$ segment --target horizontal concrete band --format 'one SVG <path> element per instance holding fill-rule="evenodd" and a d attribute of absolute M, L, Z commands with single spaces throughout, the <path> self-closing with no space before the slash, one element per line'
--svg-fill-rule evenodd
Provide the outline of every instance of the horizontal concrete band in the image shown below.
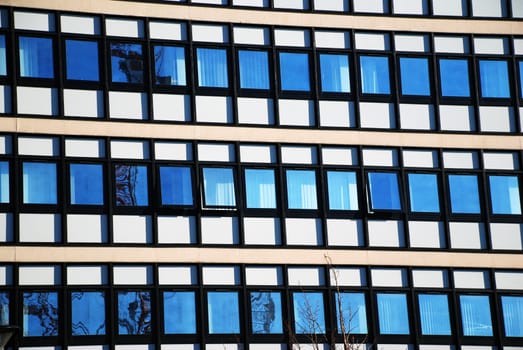
<path fill-rule="evenodd" d="M 518 35 L 523 34 L 523 25 L 521 21 L 463 19 L 458 17 L 450 19 L 382 16 L 357 16 L 342 14 L 326 14 L 279 11 L 255 10 L 214 7 L 211 11 L 206 6 L 194 6 L 129 1 L 99 0 L 0 0 L 0 5 L 6 5 L 39 9 L 81 12 L 125 16 L 143 16 L 155 18 L 248 24 L 263 25 L 351 29 L 393 31 L 406 31 L 446 33 L 491 34 Z"/>
<path fill-rule="evenodd" d="M 393 266 L 490 268 L 503 269 L 523 269 L 523 254 L 479 253 L 395 251 L 373 250 L 287 249 L 213 248 L 197 248 L 185 247 L 181 248 L 133 247 L 65 247 L 5 246 L 0 248 L 0 262 L 6 263 L 160 263 L 250 264 L 330 265 L 329 260 L 334 265 Z"/>

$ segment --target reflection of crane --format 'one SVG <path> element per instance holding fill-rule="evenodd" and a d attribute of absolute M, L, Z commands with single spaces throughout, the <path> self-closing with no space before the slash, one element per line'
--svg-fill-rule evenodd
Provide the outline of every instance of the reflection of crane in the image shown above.
<path fill-rule="evenodd" d="M 127 82 L 134 83 L 143 83 L 143 59 L 141 49 L 141 47 L 135 44 L 125 44 L 120 43 L 116 44 L 111 44 L 111 56 L 120 58 L 118 62 L 118 68 L 126 77 Z"/>
<path fill-rule="evenodd" d="M 135 192 L 138 172 L 137 167 L 128 165 L 119 164 L 115 166 L 116 198 L 117 205 L 124 206 L 133 206 L 137 205 L 136 195 Z"/>

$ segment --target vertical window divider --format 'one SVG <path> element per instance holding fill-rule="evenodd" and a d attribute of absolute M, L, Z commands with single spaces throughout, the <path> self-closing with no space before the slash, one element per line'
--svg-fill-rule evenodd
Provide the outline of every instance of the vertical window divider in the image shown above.
<path fill-rule="evenodd" d="M 467 56 L 469 61 L 470 69 L 469 68 L 470 90 L 471 95 L 470 97 L 472 105 L 473 104 L 475 124 L 476 128 L 475 133 L 483 133 L 482 130 L 480 114 L 480 105 L 481 89 L 479 76 L 478 71 L 479 73 L 478 57 L 476 53 L 474 38 L 475 40 L 475 34 L 468 35 L 470 46 L 470 52 Z"/>
<path fill-rule="evenodd" d="M 188 62 L 186 63 L 187 71 L 187 84 L 190 84 L 189 89 L 190 96 L 191 124 L 196 124 L 196 88 L 197 82 L 196 67 L 196 60 L 195 49 L 193 44 L 192 35 L 192 26 L 193 22 L 190 20 L 186 22 L 187 48 L 187 54 Z M 196 152 L 197 148 L 195 143 L 194 148 L 194 156 L 196 157 Z M 195 162 L 197 159 L 195 157 Z"/>
<path fill-rule="evenodd" d="M 356 47 L 355 36 L 355 32 L 352 28 L 350 31 L 349 29 L 350 41 L 349 64 L 349 73 L 352 72 L 351 87 L 352 94 L 354 103 L 355 125 L 355 129 L 361 129 L 360 106 L 359 107 L 361 94 L 360 77 L 361 77 L 360 72 L 359 56 Z M 351 6 L 352 12 L 354 9 L 353 4 L 355 0 L 351 0 Z M 358 156 L 361 162 L 362 161 L 361 154 L 361 148 Z"/>
<path fill-rule="evenodd" d="M 314 128 L 320 128 L 320 119 L 319 98 L 320 94 L 319 87 L 320 75 L 319 62 L 318 55 L 316 45 L 316 27 L 314 27 L 309 29 L 309 34 L 311 43 L 310 52 L 310 60 L 309 69 L 312 71 L 310 75 L 311 93 L 311 97 L 313 101 L 314 107 Z M 318 157 L 321 158 L 319 154 L 318 152 Z M 309 7 L 312 9 L 312 6 Z M 313 10 L 309 10 L 309 12 Z"/>
<path fill-rule="evenodd" d="M 109 42 L 107 35 L 106 24 L 107 17 L 102 13 L 100 17 L 101 45 L 100 49 L 102 58 L 101 61 L 101 69 L 100 73 L 101 87 L 103 89 L 104 103 L 103 101 L 104 109 L 104 115 L 102 119 L 109 120 L 109 113 L 110 109 L 109 100 L 110 85 L 109 84 L 110 78 L 109 59 L 108 61 L 109 52 L 108 48 Z M 109 145 L 107 144 L 107 149 L 110 149 Z M 108 155 L 106 156 L 109 158 L 111 157 Z"/>
<path fill-rule="evenodd" d="M 395 129 L 402 129 L 401 121 L 400 108 L 400 92 L 399 74 L 400 76 L 398 57 L 396 50 L 395 39 L 397 32 L 393 31 L 388 33 L 389 38 L 390 52 L 391 57 L 389 61 L 390 85 L 391 97 L 394 109 L 394 115 Z M 391 1 L 391 8 L 393 5 L 395 1 Z"/>

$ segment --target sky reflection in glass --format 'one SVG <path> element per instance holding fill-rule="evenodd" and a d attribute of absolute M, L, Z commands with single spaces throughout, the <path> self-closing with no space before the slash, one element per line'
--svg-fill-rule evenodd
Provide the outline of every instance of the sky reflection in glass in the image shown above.
<path fill-rule="evenodd" d="M 464 59 L 440 59 L 439 62 L 440 73 L 441 95 L 445 97 L 470 97 L 469 75 L 468 60 Z"/>
<path fill-rule="evenodd" d="M 490 175 L 489 179 L 492 213 L 495 214 L 521 214 L 521 206 L 519 190 L 518 176 L 504 176 Z"/>
<path fill-rule="evenodd" d="M 66 58 L 66 78 L 70 80 L 93 81 L 99 81 L 99 66 L 98 43 L 94 41 L 76 40 L 65 40 Z"/>
<path fill-rule="evenodd" d="M 195 293 L 191 291 L 167 291 L 163 293 L 163 306 L 164 328 L 166 334 L 196 334 L 196 314 Z"/>
<path fill-rule="evenodd" d="M 399 193 L 398 177 L 396 173 L 376 172 L 368 172 L 369 191 L 372 210 L 401 210 L 401 205 Z"/>
<path fill-rule="evenodd" d="M 455 214 L 480 214 L 480 206 L 477 175 L 448 175 L 448 180 L 450 195 L 451 212 Z"/>
<path fill-rule="evenodd" d="M 239 304 L 238 294 L 237 292 L 207 292 L 208 304 L 208 328 L 210 334 L 240 334 L 240 329 Z"/>
<path fill-rule="evenodd" d="M 296 53 L 280 52 L 279 56 L 280 72 L 281 90 L 292 91 L 310 91 L 309 60 L 309 55 L 305 53 Z"/>
<path fill-rule="evenodd" d="M 440 212 L 439 201 L 439 192 L 437 174 L 408 173 L 408 177 L 410 208 L 412 212 Z"/>
<path fill-rule="evenodd" d="M 429 67 L 427 58 L 421 58 L 401 57 L 399 61 L 400 65 L 401 81 L 401 89 L 403 95 L 426 96 L 430 96 L 430 88 Z"/>

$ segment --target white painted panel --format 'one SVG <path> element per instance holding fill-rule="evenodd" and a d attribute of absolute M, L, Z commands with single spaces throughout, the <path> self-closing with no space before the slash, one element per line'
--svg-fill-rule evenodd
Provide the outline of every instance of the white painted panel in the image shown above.
<path fill-rule="evenodd" d="M 423 221 L 409 221 L 408 225 L 409 229 L 410 246 L 414 248 L 445 248 L 445 235 L 444 226 L 442 222 Z"/>
<path fill-rule="evenodd" d="M 477 169 L 479 166 L 478 154 L 474 151 L 443 151 L 443 165 L 445 168 L 466 169 Z"/>
<path fill-rule="evenodd" d="M 335 287 L 356 286 L 366 286 L 366 268 L 350 267 L 340 267 L 336 268 L 330 268 L 330 285 Z"/>
<path fill-rule="evenodd" d="M 100 21 L 99 17 L 78 15 L 60 15 L 61 31 L 64 33 L 71 33 L 91 35 L 100 35 Z"/>
<path fill-rule="evenodd" d="M 155 160 L 180 160 L 184 161 L 187 160 L 192 160 L 192 144 L 188 142 L 170 142 L 157 141 L 155 144 Z"/>
<path fill-rule="evenodd" d="M 369 245 L 375 247 L 405 247 L 404 230 L 403 221 L 387 220 L 369 220 L 368 223 L 368 229 Z"/>
<path fill-rule="evenodd" d="M 428 35 L 421 35 L 399 34 L 394 35 L 395 43 L 395 47 L 396 51 L 415 52 L 430 52 L 430 40 Z"/>
<path fill-rule="evenodd" d="M 0 286 L 12 285 L 13 281 L 12 267 L 10 266 L 0 266 Z"/>
<path fill-rule="evenodd" d="M 68 346 L 67 349 L 70 350 L 108 350 L 111 348 L 107 345 L 79 345 L 77 346 Z"/>
<path fill-rule="evenodd" d="M 281 237 L 280 222 L 279 218 L 248 217 L 246 217 L 243 222 L 244 226 L 244 240 L 245 244 L 262 245 L 277 245 L 281 244 Z"/>
<path fill-rule="evenodd" d="M 491 152 L 483 152 L 483 165 L 484 169 L 514 170 L 518 170 L 519 166 L 518 155 L 515 153 L 509 152 L 511 153 Z"/>
<path fill-rule="evenodd" d="M 269 7 L 269 0 L 232 0 L 233 5 L 236 6 L 240 6 L 259 7 Z"/>
<path fill-rule="evenodd" d="M 393 5 L 394 13 L 397 14 L 422 15 L 426 15 L 428 12 L 428 7 L 427 0 L 393 0 Z"/>
<path fill-rule="evenodd" d="M 204 266 L 202 269 L 202 283 L 205 285 L 236 285 L 240 284 L 240 271 L 239 267 L 235 266 Z"/>
<path fill-rule="evenodd" d="M 50 156 L 59 156 L 60 154 L 59 139 L 56 137 L 18 137 L 18 155 L 27 155 Z"/>
<path fill-rule="evenodd" d="M 288 245 L 313 245 L 311 246 L 321 245 L 323 241 L 322 238 L 322 225 L 320 219 L 310 218 L 285 218 L 286 236 L 286 241 Z"/>
<path fill-rule="evenodd" d="M 366 148 L 362 150 L 363 164 L 366 166 L 398 166 L 398 159 L 397 150 L 393 149 L 380 149 Z"/>
<path fill-rule="evenodd" d="M 86 266 L 67 266 L 67 285 L 103 285 L 108 283 L 107 266 L 90 266 L 84 265 Z"/>
<path fill-rule="evenodd" d="M 512 17 L 515 18 L 523 18 L 523 1 L 519 0 L 513 0 L 511 1 L 512 5 Z"/>
<path fill-rule="evenodd" d="M 191 3 L 207 4 L 222 5 L 227 5 L 227 0 L 191 0 Z"/>
<path fill-rule="evenodd" d="M 410 344 L 377 344 L 377 350 L 414 350 L 414 346 Z"/>
<path fill-rule="evenodd" d="M 209 216 L 207 217 L 201 217 L 200 224 L 201 222 L 201 239 L 203 244 L 236 244 L 239 242 L 238 223 L 237 217 L 213 217 Z"/>
<path fill-rule="evenodd" d="M 141 266 L 139 265 L 122 265 L 118 266 L 113 266 L 113 285 L 147 285 L 152 283 L 153 279 L 153 271 L 151 266 L 145 265 Z"/>
<path fill-rule="evenodd" d="M 225 43 L 229 42 L 229 38 L 228 27 L 225 25 L 219 25 L 197 24 L 192 24 L 192 37 L 193 41 L 200 42 L 206 42 Z"/>
<path fill-rule="evenodd" d="M 467 37 L 453 36 L 434 36 L 434 52 L 455 53 L 469 53 L 469 41 Z"/>
<path fill-rule="evenodd" d="M 205 350 L 242 350 L 244 349 L 243 344 L 233 343 L 222 343 L 220 344 L 205 344 Z"/>
<path fill-rule="evenodd" d="M 523 39 L 520 39 L 516 38 L 513 40 L 514 52 L 517 55 L 522 55 L 523 53 Z M 523 8 L 523 2 L 521 2 L 522 4 L 522 10 Z"/>
<path fill-rule="evenodd" d="M 104 116 L 103 91 L 89 90 L 65 89 L 63 90 L 64 108 L 64 116 L 80 117 L 101 118 Z"/>
<path fill-rule="evenodd" d="M 17 86 L 17 106 L 19 115 L 20 114 L 49 115 L 50 116 L 58 114 L 58 98 L 57 89 L 44 87 L 35 87 Z"/>
<path fill-rule="evenodd" d="M 400 104 L 399 107 L 400 121 L 401 129 L 431 130 L 434 130 L 436 127 L 435 122 L 434 109 L 434 105 L 418 104 Z"/>
<path fill-rule="evenodd" d="M 361 127 L 366 128 L 371 128 L 388 129 L 395 128 L 395 116 L 394 105 L 390 103 L 359 102 L 359 106 L 360 122 Z"/>
<path fill-rule="evenodd" d="M 305 10 L 309 8 L 308 4 L 308 0 L 273 0 L 274 8 L 295 9 L 301 10 Z"/>
<path fill-rule="evenodd" d="M 149 35 L 151 39 L 174 40 L 186 40 L 187 38 L 186 26 L 185 23 L 170 22 L 158 21 L 149 21 Z"/>
<path fill-rule="evenodd" d="M 258 27 L 254 27 L 234 26 L 233 30 L 234 40 L 236 44 L 261 45 L 270 45 L 270 32 L 268 28 Z"/>
<path fill-rule="evenodd" d="M 194 216 L 158 216 L 157 221 L 158 229 L 158 243 L 163 244 L 187 244 L 196 243 L 197 240 L 196 235 L 196 220 Z"/>
<path fill-rule="evenodd" d="M 332 31 L 327 31 L 319 30 L 315 32 L 315 42 L 317 48 L 328 48 L 347 49 L 351 47 L 350 42 L 350 32 Z M 316 3 L 323 3 L 327 4 L 330 1 L 346 1 L 348 0 L 316 0 Z"/>
<path fill-rule="evenodd" d="M 433 168 L 437 168 L 439 163 L 438 158 L 438 152 L 434 150 L 403 150 L 402 154 L 403 162 L 403 167 L 412 167 Z"/>
<path fill-rule="evenodd" d="M 200 348 L 199 344 L 161 344 L 160 347 L 161 350 L 199 350 Z"/>
<path fill-rule="evenodd" d="M 260 98 L 255 98 L 237 97 L 237 104 L 238 122 L 242 124 L 253 124 L 270 125 L 274 124 L 274 107 L 272 99 Z"/>
<path fill-rule="evenodd" d="M 55 18 L 53 13 L 37 12 L 14 11 L 14 27 L 17 29 L 30 30 L 43 31 L 47 31 L 51 32 L 55 31 Z"/>
<path fill-rule="evenodd" d="M 433 8 L 433 14 L 443 16 L 467 16 L 467 0 L 432 0 Z"/>
<path fill-rule="evenodd" d="M 440 122 L 440 126 L 442 130 L 454 131 L 474 131 L 476 128 L 475 123 L 474 112 L 474 108 L 471 106 L 447 105 L 439 105 Z"/>
<path fill-rule="evenodd" d="M 314 102 L 311 100 L 300 100 L 282 99 L 278 99 L 279 115 L 279 121 L 280 125 L 297 126 L 315 126 L 315 119 Z"/>
<path fill-rule="evenodd" d="M 497 271 L 494 273 L 495 277 L 496 289 L 500 290 L 504 289 L 509 290 L 509 289 L 518 290 L 523 290 L 523 272 Z"/>
<path fill-rule="evenodd" d="M 14 229 L 13 214 L 11 213 L 0 213 L 0 242 L 12 242 L 14 239 Z"/>
<path fill-rule="evenodd" d="M 412 272 L 412 283 L 414 287 L 423 288 L 448 288 L 448 274 L 446 270 L 422 269 L 413 269 Z"/>
<path fill-rule="evenodd" d="M 116 350 L 155 350 L 155 346 L 152 344 L 130 344 L 128 345 L 115 345 L 114 348 Z"/>
<path fill-rule="evenodd" d="M 485 232 L 483 223 L 467 222 L 449 222 L 450 242 L 451 248 L 464 249 L 485 249 L 486 245 Z"/>
<path fill-rule="evenodd" d="M 152 243 L 152 226 L 151 217 L 147 215 L 140 216 L 136 215 L 113 215 L 113 241 L 116 243 Z"/>
<path fill-rule="evenodd" d="M 139 92 L 125 92 L 109 91 L 109 114 L 110 118 L 118 118 L 127 119 L 144 120 L 148 119 L 147 94 Z"/>
<path fill-rule="evenodd" d="M 454 288 L 468 288 L 481 289 L 490 288 L 489 276 L 488 271 L 470 270 L 456 270 L 453 272 L 454 282 Z"/>
<path fill-rule="evenodd" d="M 133 141 L 115 140 L 110 141 L 111 156 L 112 158 L 145 159 L 149 159 L 149 143 L 146 141 Z"/>
<path fill-rule="evenodd" d="M 108 241 L 107 215 L 99 215 L 67 214 L 67 243 L 104 243 Z"/>
<path fill-rule="evenodd" d="M 59 346 L 35 346 L 31 347 L 18 347 L 19 350 L 59 350 L 63 349 Z"/>
<path fill-rule="evenodd" d="M 285 164 L 317 164 L 317 148 L 313 146 L 281 146 L 281 162 Z"/>
<path fill-rule="evenodd" d="M 389 34 L 381 33 L 364 33 L 358 32 L 360 33 L 355 33 L 355 45 L 356 49 L 371 50 L 390 50 L 390 39 Z"/>
<path fill-rule="evenodd" d="M 354 127 L 356 123 L 355 119 L 354 102 L 350 101 L 328 101 L 324 100 L 319 102 L 319 122 L 321 126 L 326 127 Z"/>
<path fill-rule="evenodd" d="M 408 283 L 407 282 L 407 274 L 405 269 L 397 268 L 371 268 L 371 276 L 372 286 L 377 287 L 406 287 Z"/>
<path fill-rule="evenodd" d="M 249 350 L 285 350 L 287 349 L 287 345 L 285 344 L 255 344 L 251 343 L 250 345 L 249 343 Z"/>
<path fill-rule="evenodd" d="M 508 38 L 475 37 L 474 40 L 474 50 L 476 54 L 499 54 L 501 55 L 509 53 L 509 45 Z"/>
<path fill-rule="evenodd" d="M 327 219 L 326 225 L 327 237 L 327 241 L 329 246 L 363 246 L 363 228 L 361 220 L 337 219 Z"/>
<path fill-rule="evenodd" d="M 18 271 L 19 285 L 58 285 L 61 283 L 61 279 L 60 268 L 57 266 L 20 266 Z"/>
<path fill-rule="evenodd" d="M 221 96 L 195 96 L 196 110 L 196 121 L 200 122 L 221 123 L 233 123 L 232 102 L 231 97 Z"/>
<path fill-rule="evenodd" d="M 9 86 L 4 86 L 0 85 L 0 113 L 11 113 L 12 109 L 11 102 L 11 87 Z"/>
<path fill-rule="evenodd" d="M 201 143 L 197 145 L 198 155 L 198 159 L 201 161 L 212 161 L 235 162 L 235 152 L 233 144 L 211 144 Z"/>
<path fill-rule="evenodd" d="M 285 29 L 274 29 L 274 41 L 276 46 L 306 47 L 310 47 L 310 34 L 309 30 Z"/>
<path fill-rule="evenodd" d="M 348 0 L 314 0 L 314 9 L 317 11 L 328 11 L 345 12 L 349 11 L 349 5 Z"/>
<path fill-rule="evenodd" d="M 419 350 L 455 350 L 455 346 L 453 345 L 437 345 L 429 344 L 431 345 L 425 344 L 420 344 L 419 346 L 418 344 Z"/>
<path fill-rule="evenodd" d="M 20 242 L 28 242 L 57 243 L 61 241 L 61 219 L 60 214 L 29 213 L 21 213 L 19 216 L 19 236 Z"/>
<path fill-rule="evenodd" d="M 144 37 L 144 26 L 142 20 L 129 19 L 111 18 L 107 18 L 105 22 L 106 26 L 106 35 L 110 36 L 131 37 L 136 38 L 140 38 Z"/>
<path fill-rule="evenodd" d="M 67 138 L 65 141 L 65 155 L 68 157 L 77 157 L 98 158 L 105 157 L 105 144 L 104 140 L 92 139 L 75 139 Z"/>
<path fill-rule="evenodd" d="M 240 161 L 246 163 L 275 163 L 277 155 L 275 146 L 271 145 L 249 145 L 242 144 L 240 147 Z"/>
<path fill-rule="evenodd" d="M 353 0 L 354 12 L 358 12 L 381 13 L 388 13 L 389 8 L 388 4 L 388 0 Z"/>
<path fill-rule="evenodd" d="M 319 267 L 290 267 L 287 269 L 288 281 L 288 286 L 321 286 L 325 284 L 325 273 L 323 268 Z"/>
<path fill-rule="evenodd" d="M 358 151 L 356 148 L 340 147 L 322 147 L 322 160 L 323 164 L 330 165 L 358 165 Z"/>
<path fill-rule="evenodd" d="M 515 132 L 515 124 L 514 111 L 512 107 L 504 106 L 479 106 L 480 127 L 481 131 L 496 132 Z"/>
<path fill-rule="evenodd" d="M 246 285 L 267 285 L 265 286 L 274 285 L 283 285 L 283 280 L 282 271 L 281 267 L 267 267 L 249 266 L 245 268 Z"/>
<path fill-rule="evenodd" d="M 504 17 L 506 13 L 505 1 L 501 0 L 471 0 L 472 6 L 472 16 L 479 17 Z"/>
<path fill-rule="evenodd" d="M 155 93 L 152 97 L 153 109 L 153 119 L 155 120 L 174 121 L 187 122 L 191 120 L 191 112 L 190 95 L 160 94 Z"/>
<path fill-rule="evenodd" d="M 161 285 L 194 285 L 198 283 L 197 274 L 197 270 L 195 266 L 158 266 L 158 283 Z"/>
<path fill-rule="evenodd" d="M 12 152 L 12 137 L 9 135 L 0 135 L 0 154 L 11 154 Z"/>
<path fill-rule="evenodd" d="M 513 223 L 490 223 L 490 232 L 492 249 L 498 250 L 522 250 L 523 248 L 522 225 Z"/>
<path fill-rule="evenodd" d="M 497 350 L 497 347 L 495 346 L 489 346 L 471 345 L 463 345 L 459 348 L 462 350 Z"/>

